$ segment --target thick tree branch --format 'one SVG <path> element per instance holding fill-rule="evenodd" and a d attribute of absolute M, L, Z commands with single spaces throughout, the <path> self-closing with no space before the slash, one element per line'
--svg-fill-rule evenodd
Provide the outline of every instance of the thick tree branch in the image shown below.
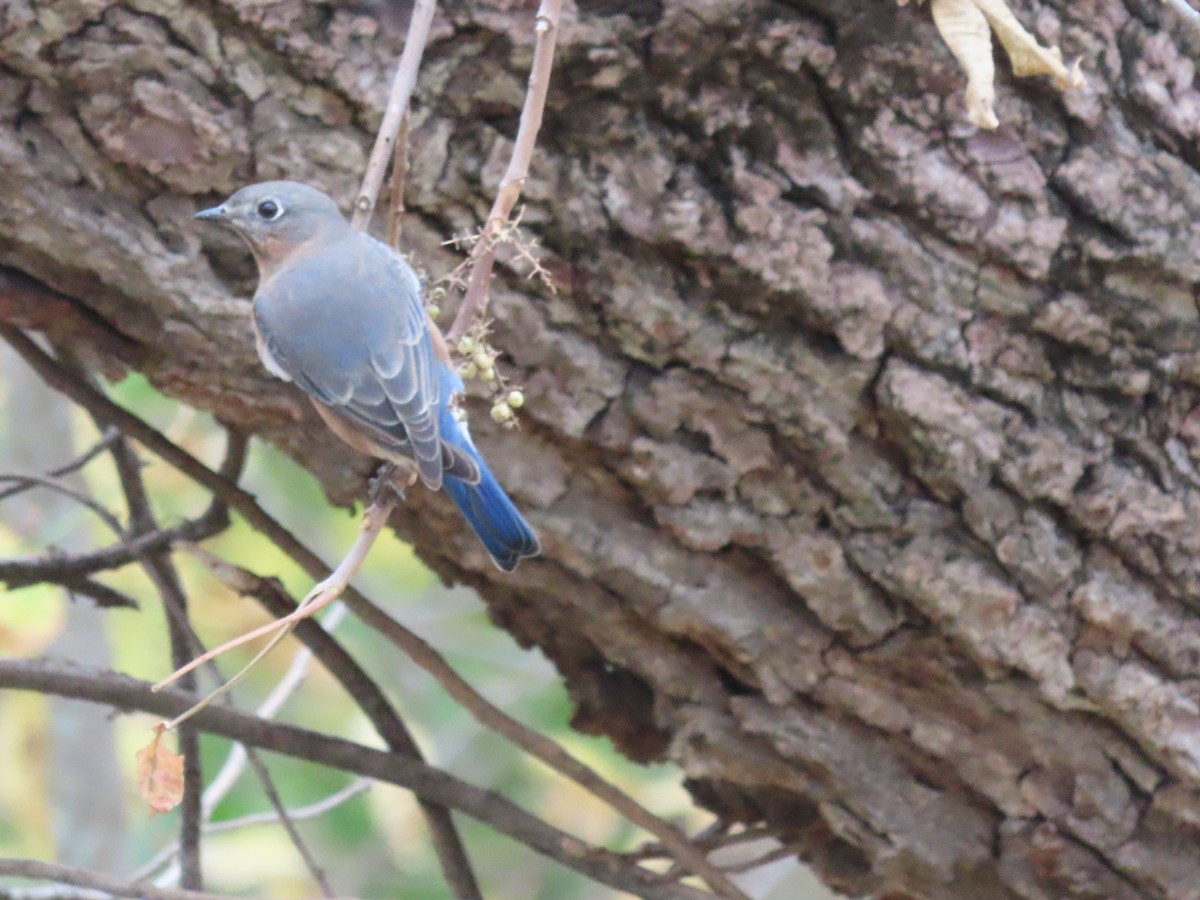
<path fill-rule="evenodd" d="M 529 396 L 521 432 L 493 440 L 487 420 L 478 431 L 492 465 L 536 517 L 546 557 L 508 579 L 493 574 L 439 499 L 418 492 L 396 517 L 443 578 L 478 583 L 493 620 L 558 666 L 582 730 L 608 735 L 633 757 L 682 765 L 694 796 L 723 820 L 763 827 L 849 893 L 956 899 L 964 889 L 1031 897 L 1189 896 L 1197 883 L 1200 765 L 1194 709 L 1200 597 L 1200 328 L 1192 288 L 1200 283 L 1193 29 L 1184 6 L 1107 0 L 1009 5 L 1037 41 L 1089 59 L 1089 86 L 1062 95 L 1037 78 L 1000 88 L 1002 130 L 980 135 L 964 122 L 958 68 L 926 13 L 888 3 L 749 3 L 729 17 L 687 2 L 595 4 L 564 12 L 552 78 L 570 88 L 546 119 L 524 193 L 560 294 L 544 300 L 513 290 L 486 312 Z M 245 181 L 247 159 L 286 161 L 290 175 L 353 195 L 363 169 L 353 158 L 377 103 L 370 86 L 391 81 L 396 61 L 386 38 L 370 39 L 358 7 L 310 17 L 300 0 L 281 0 L 266 18 L 232 4 L 188 6 L 191 33 L 223 36 L 191 51 L 140 5 L 117 0 L 100 21 L 61 35 L 13 22 L 22 40 L 0 41 L 0 162 L 10 200 L 0 208 L 0 256 L 111 329 L 136 337 L 139 368 L 169 395 L 258 429 L 344 502 L 361 485 L 360 469 L 255 369 L 242 308 L 220 300 L 219 279 L 247 277 L 244 258 L 177 233 L 192 195 Z M 484 220 L 495 198 L 478 176 L 497 162 L 497 121 L 519 109 L 533 41 L 515 41 L 537 4 L 439 3 L 438 40 L 426 48 L 404 238 L 434 266 L 444 230 Z M 145 139 L 181 108 L 179 157 L 154 156 Z M 17 301 L 17 321 L 57 328 L 56 306 Z M 136 58 L 135 103 L 104 106 L 110 84 L 124 82 Z M 98 335 L 76 318 L 72 342 L 108 354 Z M 227 26 L 242 31 L 254 54 L 248 79 Z"/>

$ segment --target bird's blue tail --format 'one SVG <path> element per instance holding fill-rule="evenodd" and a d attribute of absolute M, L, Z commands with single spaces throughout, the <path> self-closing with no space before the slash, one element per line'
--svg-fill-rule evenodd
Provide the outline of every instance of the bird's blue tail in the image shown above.
<path fill-rule="evenodd" d="M 454 419 L 452 411 L 446 405 L 441 414 L 441 431 L 444 439 L 470 455 L 478 467 L 481 478 L 476 485 L 447 474 L 444 479 L 444 487 L 480 539 L 499 568 L 507 572 L 513 571 L 522 558 L 534 556 L 541 551 L 536 535 L 499 484 L 472 442 L 464 424 Z"/>

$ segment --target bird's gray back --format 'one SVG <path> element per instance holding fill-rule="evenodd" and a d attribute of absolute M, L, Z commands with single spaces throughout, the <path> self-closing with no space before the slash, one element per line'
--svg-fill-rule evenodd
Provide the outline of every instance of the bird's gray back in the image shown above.
<path fill-rule="evenodd" d="M 442 484 L 443 452 L 439 421 L 441 404 L 446 400 L 416 276 L 411 267 L 386 246 L 364 235 L 353 234 L 292 259 L 261 284 L 255 298 L 255 317 L 261 340 L 274 363 L 312 396 L 346 416 L 409 446 L 425 483 L 434 489 Z"/>

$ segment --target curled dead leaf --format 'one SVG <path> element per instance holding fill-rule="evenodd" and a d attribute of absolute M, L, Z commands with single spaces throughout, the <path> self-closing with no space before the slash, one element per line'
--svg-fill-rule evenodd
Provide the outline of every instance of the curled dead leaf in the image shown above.
<path fill-rule="evenodd" d="M 999 121 L 994 111 L 994 67 L 991 34 L 987 18 L 973 0 L 932 0 L 931 11 L 934 22 L 947 45 L 967 76 L 966 102 L 970 121 L 978 127 L 990 130 L 997 128 Z"/>
<path fill-rule="evenodd" d="M 992 130 L 1000 124 L 994 110 L 994 69 L 991 32 L 995 32 L 1010 59 L 1014 74 L 1019 77 L 1050 75 L 1060 90 L 1082 87 L 1085 83 L 1079 59 L 1069 67 L 1064 64 L 1061 52 L 1057 46 L 1044 47 L 1021 25 L 1004 0 L 933 0 L 931 10 L 936 27 L 968 78 L 966 98 L 970 120 L 979 127 Z M 906 5 L 907 0 L 897 0 L 901 6 Z"/>
<path fill-rule="evenodd" d="M 1063 63 L 1061 52 L 1057 46 L 1042 47 L 1036 40 L 1019 22 L 1003 0 L 973 0 L 987 19 L 1009 56 L 1015 76 L 1022 77 L 1046 74 L 1051 76 L 1060 90 L 1081 87 L 1084 82 L 1078 62 L 1069 70 Z"/>
<path fill-rule="evenodd" d="M 151 743 L 136 753 L 137 782 L 140 795 L 147 802 L 152 814 L 164 813 L 172 809 L 181 802 L 184 790 L 183 757 L 170 749 L 163 741 L 163 730 L 159 725 L 155 730 L 155 736 Z"/>

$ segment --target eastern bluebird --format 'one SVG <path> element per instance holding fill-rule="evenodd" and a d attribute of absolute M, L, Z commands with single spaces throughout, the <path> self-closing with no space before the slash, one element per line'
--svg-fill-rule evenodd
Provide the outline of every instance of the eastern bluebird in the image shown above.
<path fill-rule="evenodd" d="M 329 196 L 298 182 L 274 181 L 244 187 L 219 206 L 199 212 L 195 218 L 228 225 L 248 244 L 260 270 L 253 317 L 259 357 L 270 372 L 303 388 L 328 426 L 345 442 L 361 453 L 391 461 L 413 462 L 423 483 L 434 490 L 444 486 L 501 570 L 512 571 L 522 558 L 536 555 L 540 548 L 535 534 L 497 482 L 471 440 L 465 423 L 456 420 L 450 398 L 464 389 L 443 338 L 424 310 L 418 276 L 400 255 L 367 234 L 353 230 Z"/>

